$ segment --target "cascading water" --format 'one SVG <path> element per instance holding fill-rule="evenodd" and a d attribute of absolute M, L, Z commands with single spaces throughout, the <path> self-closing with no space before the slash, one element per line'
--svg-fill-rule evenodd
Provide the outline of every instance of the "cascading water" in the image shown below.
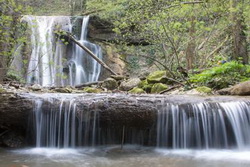
<path fill-rule="evenodd" d="M 97 81 L 99 77 L 100 71 L 100 64 L 98 64 L 96 60 L 95 62 L 92 57 L 88 56 L 86 52 L 79 47 L 79 46 L 75 44 L 74 47 L 73 57 L 69 60 L 68 64 L 69 70 L 69 75 L 70 85 L 77 85 L 86 82 L 90 82 Z M 99 58 L 101 59 L 102 57 L 102 52 L 101 48 L 97 45 L 94 44 L 87 41 L 87 27 L 89 19 L 89 16 L 83 18 L 82 29 L 79 41 L 78 42 L 87 47 Z"/>
<path fill-rule="evenodd" d="M 139 117 L 131 117 L 131 123 L 122 122 L 121 120 L 116 122 L 112 120 L 120 117 L 119 112 L 113 113 L 114 117 L 107 117 L 106 113 L 101 110 L 113 104 L 107 100 L 113 95 L 105 95 L 89 98 L 79 95 L 68 95 L 68 97 L 50 98 L 36 101 L 34 109 L 34 119 L 36 135 L 36 140 L 37 146 L 58 147 L 68 148 L 69 147 L 114 144 L 136 144 L 143 145 L 147 143 L 150 145 L 155 145 L 159 148 L 186 149 L 216 149 L 220 148 L 225 149 L 235 148 L 240 149 L 247 148 L 250 144 L 250 111 L 248 102 L 209 102 L 181 104 L 170 103 L 165 100 L 154 102 L 157 106 L 158 112 L 154 111 L 153 115 L 157 115 L 157 120 L 153 121 L 155 116 L 148 120 L 153 122 L 145 128 L 142 128 L 140 124 L 135 125 L 135 122 L 142 122 Z M 137 105 L 141 100 L 137 98 L 133 100 L 133 105 Z M 120 96 L 121 99 L 126 99 L 126 96 Z M 127 119 L 125 114 L 123 120 Z M 120 95 L 114 95 L 118 98 Z"/>
<path fill-rule="evenodd" d="M 32 49 L 27 71 L 27 84 L 39 84 L 42 86 L 62 86 L 69 85 L 74 86 L 78 84 L 86 82 L 97 81 L 99 77 L 100 73 L 100 66 L 94 59 L 89 56 L 77 46 L 73 43 L 73 52 L 68 50 L 72 50 L 71 45 L 66 45 L 64 40 L 58 39 L 54 31 L 59 29 L 73 33 L 72 27 L 71 18 L 66 16 L 24 16 L 22 20 L 27 22 L 29 27 L 31 30 L 31 45 Z M 81 18 L 83 19 L 82 23 L 81 36 L 79 41 L 90 49 L 94 54 L 100 58 L 102 58 L 102 52 L 100 47 L 86 40 L 87 27 L 89 16 Z"/>
<path fill-rule="evenodd" d="M 95 145 L 96 141 L 96 128 L 98 124 L 98 116 L 96 112 L 86 112 L 83 117 L 83 111 L 79 117 L 77 117 L 76 108 L 76 104 L 73 99 L 69 100 L 70 99 L 61 99 L 61 101 L 56 101 L 58 100 L 48 98 L 49 101 L 45 104 L 45 102 L 41 100 L 36 100 L 35 104 L 33 116 L 34 124 L 35 130 L 34 128 L 36 139 L 36 147 L 64 148 L 74 148 L 77 146 L 91 146 Z M 50 105 L 46 107 L 51 110 L 47 111 L 42 109 L 43 105 Z"/>
<path fill-rule="evenodd" d="M 248 102 L 225 102 L 221 103 L 209 103 L 187 104 L 185 105 L 163 104 L 160 110 L 158 115 L 157 128 L 157 147 L 166 147 L 176 149 L 185 149 L 189 148 L 203 149 L 222 148 L 226 149 L 233 148 L 243 149 L 248 147 L 250 143 L 250 110 Z"/>

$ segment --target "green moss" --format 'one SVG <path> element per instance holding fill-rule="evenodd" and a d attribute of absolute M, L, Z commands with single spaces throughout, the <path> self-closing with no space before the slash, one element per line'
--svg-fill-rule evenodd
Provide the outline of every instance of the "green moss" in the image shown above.
<path fill-rule="evenodd" d="M 0 93 L 2 93 L 6 92 L 6 90 L 2 88 L 0 88 Z"/>
<path fill-rule="evenodd" d="M 166 84 L 159 83 L 155 83 L 157 84 L 154 84 L 151 90 L 151 93 L 159 93 L 169 88 L 168 87 Z"/>
<path fill-rule="evenodd" d="M 152 88 L 154 84 L 147 84 L 149 85 L 144 85 L 142 89 L 149 93 L 150 93 Z"/>
<path fill-rule="evenodd" d="M 136 87 L 134 88 L 133 89 L 129 91 L 129 93 L 133 93 L 138 94 L 145 93 L 145 91 L 141 88 Z"/>
<path fill-rule="evenodd" d="M 212 91 L 212 89 L 208 87 L 204 86 L 200 86 L 202 87 L 197 87 L 196 90 L 201 93 L 211 93 Z"/>
<path fill-rule="evenodd" d="M 108 79 L 104 80 L 104 83 L 102 85 L 103 87 L 108 89 L 109 90 L 113 90 L 117 88 L 118 86 L 118 84 L 116 80 L 112 78 L 107 78 Z"/>
<path fill-rule="evenodd" d="M 151 73 L 150 73 L 147 78 L 147 82 L 150 83 L 165 83 L 167 79 L 166 78 L 166 71 L 155 71 Z"/>
<path fill-rule="evenodd" d="M 148 85 L 148 84 L 147 80 L 143 80 L 139 83 L 138 87 L 141 88 L 145 87 L 144 86 Z"/>
<path fill-rule="evenodd" d="M 87 87 L 86 86 L 83 90 L 84 92 L 91 93 L 98 93 L 102 92 L 102 90 L 97 88 Z"/>

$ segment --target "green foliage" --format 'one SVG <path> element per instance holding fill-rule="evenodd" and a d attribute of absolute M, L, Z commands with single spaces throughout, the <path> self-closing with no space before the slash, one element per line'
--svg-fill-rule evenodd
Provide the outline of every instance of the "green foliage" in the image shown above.
<path fill-rule="evenodd" d="M 227 87 L 230 85 L 233 85 L 237 83 L 237 82 L 244 81 L 250 79 L 250 66 L 248 65 L 244 65 L 235 61 L 231 61 L 220 66 L 218 66 L 202 72 L 202 73 L 194 75 L 195 76 L 190 77 L 190 82 L 195 83 L 199 85 L 203 85 L 217 89 L 219 89 Z"/>
<path fill-rule="evenodd" d="M 26 37 L 24 33 L 24 29 L 26 28 L 25 24 L 21 23 L 20 19 L 21 19 L 22 15 L 27 14 L 31 12 L 31 8 L 26 4 L 26 1 L 14 0 L 0 0 L 0 53 L 0 68 L 2 67 L 6 69 L 6 71 L 12 61 L 17 44 L 22 43 L 27 41 Z"/>

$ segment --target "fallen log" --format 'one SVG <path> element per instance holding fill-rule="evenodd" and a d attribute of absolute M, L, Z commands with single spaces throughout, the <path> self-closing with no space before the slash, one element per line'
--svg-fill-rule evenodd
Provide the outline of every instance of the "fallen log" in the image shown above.
<path fill-rule="evenodd" d="M 85 46 L 80 43 L 80 42 L 75 39 L 71 33 L 67 32 L 62 32 L 62 34 L 66 34 L 67 37 L 81 48 L 85 51 L 94 59 L 103 67 L 109 71 L 114 75 L 117 75 L 116 72 L 115 72 L 100 59 L 90 50 Z"/>

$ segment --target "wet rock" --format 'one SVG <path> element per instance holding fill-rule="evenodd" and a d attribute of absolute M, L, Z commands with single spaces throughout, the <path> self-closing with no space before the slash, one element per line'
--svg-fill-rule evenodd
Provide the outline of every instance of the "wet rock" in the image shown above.
<path fill-rule="evenodd" d="M 130 93 L 139 94 L 146 93 L 142 88 L 135 87 L 134 89 L 133 87 L 133 89 L 128 92 Z"/>
<path fill-rule="evenodd" d="M 84 92 L 91 93 L 98 93 L 102 92 L 102 90 L 97 88 L 87 87 L 86 86 L 83 90 Z"/>
<path fill-rule="evenodd" d="M 54 90 L 55 92 L 64 93 L 72 93 L 72 89 L 71 89 L 67 87 L 63 88 L 55 88 Z"/>
<path fill-rule="evenodd" d="M 159 83 L 157 83 L 153 85 L 151 91 L 151 93 L 159 93 L 169 88 L 168 87 L 166 84 Z"/>
<path fill-rule="evenodd" d="M 42 86 L 38 84 L 35 84 L 30 87 L 29 88 L 33 91 L 41 91 L 42 90 Z"/>
<path fill-rule="evenodd" d="M 208 93 L 206 94 L 211 93 L 212 93 L 212 89 L 208 87 L 204 86 L 200 86 L 202 87 L 197 87 L 196 90 L 201 93 Z"/>
<path fill-rule="evenodd" d="M 23 136 L 17 134 L 17 132 L 10 132 L 8 133 L 7 133 L 1 137 L 2 141 L 2 145 L 6 146 L 7 147 L 14 148 L 18 148 L 23 146 L 24 144 L 24 140 Z"/>
<path fill-rule="evenodd" d="M 103 87 L 109 90 L 113 90 L 118 88 L 118 84 L 116 80 L 112 78 L 108 78 L 106 79 L 105 79 L 102 85 L 102 87 Z"/>
<path fill-rule="evenodd" d="M 153 72 L 147 76 L 147 79 L 148 83 L 165 83 L 167 80 L 166 75 L 166 71 L 155 71 Z"/>
<path fill-rule="evenodd" d="M 250 95 L 250 81 L 245 81 L 247 82 L 243 82 L 232 87 L 231 91 L 231 95 Z"/>
<path fill-rule="evenodd" d="M 135 87 L 137 87 L 141 81 L 139 78 L 132 78 L 130 79 L 129 79 L 125 81 L 122 82 L 120 86 L 120 89 L 126 91 L 128 91 L 134 88 Z"/>

